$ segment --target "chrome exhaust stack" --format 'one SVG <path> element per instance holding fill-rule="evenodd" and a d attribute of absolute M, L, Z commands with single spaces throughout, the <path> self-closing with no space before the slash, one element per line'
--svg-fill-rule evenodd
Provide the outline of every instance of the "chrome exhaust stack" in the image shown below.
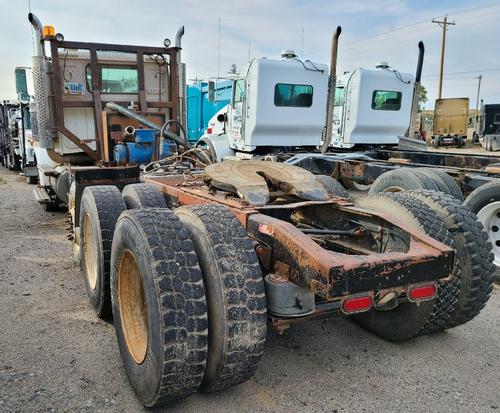
<path fill-rule="evenodd" d="M 52 127 L 51 125 L 49 103 L 49 80 L 48 73 L 50 73 L 49 64 L 45 57 L 44 44 L 42 32 L 42 25 L 39 19 L 32 13 L 28 13 L 28 19 L 33 27 L 36 34 L 35 45 L 35 56 L 32 57 L 32 64 L 33 82 L 35 94 L 36 120 L 38 127 L 37 129 L 38 133 L 34 138 L 38 140 L 38 146 L 42 148 L 51 149 L 54 147 Z"/>
<path fill-rule="evenodd" d="M 181 49 L 182 48 L 181 43 L 182 36 L 183 36 L 185 31 L 184 26 L 180 26 L 175 35 L 175 40 L 174 47 L 177 48 Z"/>
<path fill-rule="evenodd" d="M 331 54 L 330 71 L 328 82 L 327 111 L 326 125 L 325 132 L 324 140 L 323 144 L 321 148 L 321 153 L 326 153 L 330 144 L 332 137 L 332 133 L 333 115 L 335 94 L 336 82 L 336 71 L 338 51 L 338 43 L 339 37 L 341 33 L 341 26 L 338 26 L 332 38 L 331 50 Z"/>
<path fill-rule="evenodd" d="M 178 78 L 179 114 L 177 119 L 185 128 L 186 126 L 186 73 L 185 64 L 181 60 L 181 49 L 182 51 L 181 42 L 182 38 L 185 32 L 184 26 L 180 26 L 175 35 L 175 41 L 174 45 L 177 50 L 177 57 L 176 55 Z"/>

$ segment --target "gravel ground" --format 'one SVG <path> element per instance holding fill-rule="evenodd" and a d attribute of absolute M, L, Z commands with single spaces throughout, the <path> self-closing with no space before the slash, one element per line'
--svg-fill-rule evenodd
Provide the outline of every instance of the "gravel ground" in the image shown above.
<path fill-rule="evenodd" d="M 483 412 L 500 410 L 500 290 L 497 286 L 485 310 L 469 324 L 432 337 L 424 337 L 402 344 L 387 343 L 367 333 L 345 319 L 311 322 L 293 328 L 282 337 L 269 333 L 263 362 L 255 377 L 247 383 L 217 394 L 208 395 L 198 394 L 163 411 L 188 412 L 337 412 L 382 411 Z M 66 240 L 65 212 L 47 213 L 34 201 L 31 187 L 15 174 L 0 168 L 0 412 L 86 411 L 127 412 L 145 411 L 136 400 L 122 368 L 112 324 L 96 319 L 87 303 L 80 272 L 73 262 L 71 243 Z"/>

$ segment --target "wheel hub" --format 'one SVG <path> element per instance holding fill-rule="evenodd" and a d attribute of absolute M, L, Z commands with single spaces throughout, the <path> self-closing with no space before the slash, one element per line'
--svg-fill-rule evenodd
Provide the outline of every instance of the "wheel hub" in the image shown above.
<path fill-rule="evenodd" d="M 137 263 L 132 253 L 128 250 L 123 253 L 120 262 L 118 276 L 118 297 L 121 321 L 125 340 L 130 355 L 137 364 L 141 364 L 145 360 L 148 343 L 148 333 L 147 310 L 146 302 L 141 278 Z"/>
<path fill-rule="evenodd" d="M 97 283 L 97 245 L 93 242 L 92 231 L 92 222 L 90 216 L 85 213 L 83 223 L 83 250 L 85 262 L 85 274 L 89 285 L 94 291 Z"/>
<path fill-rule="evenodd" d="M 496 201 L 489 204 L 482 208 L 477 214 L 478 220 L 483 224 L 484 228 L 488 235 L 489 240 L 493 246 L 492 251 L 494 254 L 494 263 L 496 266 L 500 266 L 500 201 Z"/>

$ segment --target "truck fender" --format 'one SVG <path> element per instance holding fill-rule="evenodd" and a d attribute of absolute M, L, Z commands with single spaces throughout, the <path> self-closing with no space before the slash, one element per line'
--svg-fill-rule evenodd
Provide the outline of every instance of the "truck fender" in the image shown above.
<path fill-rule="evenodd" d="M 228 135 L 224 134 L 219 135 L 205 135 L 200 138 L 195 147 L 206 147 L 207 149 L 216 161 L 221 162 L 225 157 L 230 156 L 234 156 L 235 152 L 230 148 L 227 136 Z"/>

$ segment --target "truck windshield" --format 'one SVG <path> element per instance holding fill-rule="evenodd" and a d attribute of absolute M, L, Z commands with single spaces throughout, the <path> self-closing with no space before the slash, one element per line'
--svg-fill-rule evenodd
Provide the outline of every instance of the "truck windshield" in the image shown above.
<path fill-rule="evenodd" d="M 401 106 L 402 94 L 401 92 L 394 91 L 374 90 L 372 97 L 372 102 L 371 107 L 375 110 L 383 110 L 396 111 L 400 110 Z"/>
<path fill-rule="evenodd" d="M 276 106 L 287 107 L 309 107 L 312 105 L 313 87 L 309 85 L 283 84 L 276 84 L 275 87 L 274 99 L 274 103 Z"/>

